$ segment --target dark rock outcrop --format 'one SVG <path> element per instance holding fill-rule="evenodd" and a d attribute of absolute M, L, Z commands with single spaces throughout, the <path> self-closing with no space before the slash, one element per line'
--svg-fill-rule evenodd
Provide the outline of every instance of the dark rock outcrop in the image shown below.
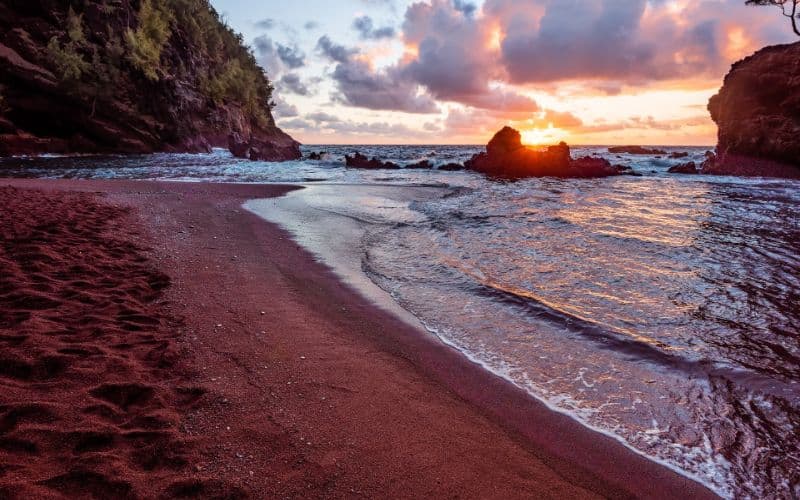
<path fill-rule="evenodd" d="M 452 162 L 454 163 L 449 163 L 441 165 L 437 167 L 437 170 L 444 171 L 461 171 L 465 169 L 465 166 L 462 164 Z"/>
<path fill-rule="evenodd" d="M 672 167 L 668 169 L 668 173 L 685 174 L 698 174 L 699 171 L 695 162 L 688 162 L 686 163 L 680 164 Z"/>
<path fill-rule="evenodd" d="M 250 136 L 249 140 L 243 139 L 237 132 L 229 135 L 229 149 L 235 157 L 246 158 L 255 161 L 284 161 L 301 158 L 300 144 L 278 128 L 262 132 Z"/>
<path fill-rule="evenodd" d="M 277 128 L 270 111 L 271 85 L 237 35 L 224 25 L 206 0 L 186 0 L 179 9 L 168 2 L 131 0 L 67 2 L 51 0 L 27 2 L 13 0 L 0 3 L 0 155 L 51 153 L 106 153 L 207 152 L 213 147 L 230 147 L 237 156 L 265 160 L 284 160 L 300 158 L 299 144 Z"/>
<path fill-rule="evenodd" d="M 423 160 L 418 162 L 410 164 L 405 166 L 405 169 L 432 169 L 433 165 L 430 161 L 426 160 Z"/>
<path fill-rule="evenodd" d="M 383 161 L 377 158 L 370 159 L 366 156 L 356 151 L 353 156 L 345 155 L 345 160 L 347 168 L 368 169 L 388 169 L 392 170 L 401 169 L 433 169 L 433 164 L 428 160 L 424 160 L 409 164 L 403 167 L 393 162 L 387 161 Z"/>
<path fill-rule="evenodd" d="M 558 145 L 541 150 L 532 149 L 522 145 L 520 133 L 509 127 L 505 127 L 492 138 L 487 147 L 487 151 L 476 155 L 465 163 L 465 167 L 492 177 L 515 179 L 530 177 L 590 178 L 595 177 L 606 177 L 631 173 L 630 169 L 614 165 L 602 158 L 585 157 L 577 159 L 572 159 L 569 146 L 563 142 Z"/>
<path fill-rule="evenodd" d="M 716 159 L 704 163 L 703 173 L 725 175 L 766 176 L 800 178 L 800 97 L 800 42 L 792 44 L 768 47 L 734 64 L 718 94 L 711 98 L 708 107 L 712 118 L 719 127 Z"/>
<path fill-rule="evenodd" d="M 345 155 L 345 160 L 347 168 L 366 169 L 397 169 L 401 168 L 399 165 L 392 162 L 384 162 L 376 158 L 370 159 L 358 152 L 355 152 L 353 156 Z"/>
<path fill-rule="evenodd" d="M 670 154 L 669 154 L 668 158 L 673 159 L 680 159 L 685 158 L 689 156 L 689 152 L 674 152 Z"/>
<path fill-rule="evenodd" d="M 618 146 L 614 147 L 608 147 L 609 153 L 616 154 L 648 155 L 662 155 L 666 154 L 666 151 L 657 149 L 651 149 L 645 148 L 641 146 Z"/>

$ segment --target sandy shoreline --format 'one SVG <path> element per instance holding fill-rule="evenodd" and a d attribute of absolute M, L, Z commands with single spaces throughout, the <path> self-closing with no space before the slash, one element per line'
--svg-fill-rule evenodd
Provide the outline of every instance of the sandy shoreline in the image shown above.
<path fill-rule="evenodd" d="M 166 316 L 183 319 L 173 330 L 191 385 L 205 387 L 208 391 L 195 406 L 178 410 L 166 404 L 167 409 L 183 417 L 179 427 L 191 446 L 186 463 L 173 474 L 182 477 L 222 481 L 232 489 L 258 497 L 339 497 L 364 496 L 516 498 L 531 497 L 711 497 L 707 489 L 634 453 L 612 439 L 589 430 L 565 416 L 553 412 L 504 381 L 485 372 L 448 347 L 376 307 L 337 280 L 333 274 L 290 239 L 287 233 L 240 208 L 248 199 L 278 196 L 293 188 L 277 186 L 90 181 L 0 180 L 0 186 L 97 193 L 101 202 L 132 207 L 141 241 L 152 248 L 148 254 L 155 267 L 173 280 L 158 303 Z M 132 470 L 127 479 L 136 495 L 147 482 L 146 472 Z M 0 486 L 14 474 L 0 466 Z M 91 458 L 111 452 L 107 449 L 88 452 Z M 0 405 L 12 404 L 4 391 Z"/>

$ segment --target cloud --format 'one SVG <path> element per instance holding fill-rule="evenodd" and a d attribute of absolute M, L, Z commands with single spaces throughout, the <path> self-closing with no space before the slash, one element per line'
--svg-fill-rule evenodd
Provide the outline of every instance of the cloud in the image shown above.
<path fill-rule="evenodd" d="M 296 73 L 287 73 L 281 77 L 278 83 L 280 90 L 291 93 L 303 96 L 307 96 L 311 93 L 308 87 L 304 84 Z"/>
<path fill-rule="evenodd" d="M 675 2 L 636 0 L 535 0 L 528 2 L 518 2 L 514 0 L 487 0 L 484 6 L 484 22 L 499 26 L 503 35 L 500 45 L 500 59 L 511 83 L 524 84 L 580 79 L 591 79 L 629 81 L 639 83 L 686 78 L 709 77 L 719 78 L 724 73 L 731 61 L 732 30 L 738 26 L 747 29 L 740 41 L 742 53 L 778 39 L 766 26 L 774 26 L 773 21 L 756 13 L 737 0 L 699 0 L 681 3 Z"/>
<path fill-rule="evenodd" d="M 326 34 L 318 40 L 317 49 L 322 55 L 338 63 L 347 63 L 350 59 L 354 55 L 359 51 L 334 43 Z"/>
<path fill-rule="evenodd" d="M 315 112 L 306 115 L 306 119 L 313 121 L 317 123 L 336 123 L 341 121 L 339 118 L 330 114 L 322 112 Z"/>
<path fill-rule="evenodd" d="M 633 74 L 647 66 L 654 56 L 656 47 L 639 38 L 639 23 L 644 12 L 646 0 L 587 0 L 582 2 L 570 1 L 548 3 L 547 7 L 537 26 L 533 17 L 520 12 L 514 23 L 509 23 L 505 38 L 502 42 L 502 59 L 513 82 L 531 82 L 586 77 L 608 77 Z"/>
<path fill-rule="evenodd" d="M 368 40 L 377 40 L 387 38 L 393 38 L 395 35 L 395 29 L 389 26 L 375 29 L 373 20 L 370 16 L 365 15 L 356 18 L 353 22 L 353 28 L 358 32 L 361 39 Z"/>
<path fill-rule="evenodd" d="M 291 130 L 304 130 L 312 128 L 314 125 L 310 122 L 299 118 L 295 118 L 290 120 L 279 120 L 278 124 L 281 128 Z"/>
<path fill-rule="evenodd" d="M 274 42 L 267 34 L 256 38 L 254 42 L 256 56 L 259 63 L 265 69 L 272 80 L 277 82 L 279 88 L 300 95 L 309 95 L 309 90 L 300 80 L 299 76 L 289 71 L 305 66 L 305 54 L 296 46 L 288 46 Z"/>
<path fill-rule="evenodd" d="M 265 70 L 271 80 L 275 83 L 277 92 L 273 93 L 273 99 L 276 105 L 273 112 L 276 117 L 295 117 L 299 115 L 297 107 L 285 101 L 281 94 L 311 95 L 310 89 L 301 81 L 300 76 L 290 70 L 305 66 L 305 55 L 296 47 L 289 47 L 275 42 L 267 35 L 263 35 L 256 38 L 254 42 L 255 54 L 258 62 Z"/>
<path fill-rule="evenodd" d="M 366 122 L 343 121 L 335 123 L 325 123 L 324 128 L 328 132 L 339 137 L 344 136 L 353 136 L 361 139 L 369 137 L 369 138 L 400 142 L 412 138 L 430 138 L 430 132 L 409 127 L 403 124 L 383 122 Z"/>
<path fill-rule="evenodd" d="M 406 45 L 416 48 L 416 56 L 379 70 L 374 69 L 367 58 L 357 50 L 333 43 L 328 36 L 320 37 L 317 46 L 321 53 L 338 64 L 331 74 L 340 92 L 334 97 L 338 102 L 371 109 L 394 110 L 416 113 L 428 113 L 438 111 L 434 99 L 460 103 L 484 109 L 513 109 L 522 112 L 533 112 L 540 109 L 534 100 L 511 89 L 493 87 L 490 82 L 502 76 L 497 63 L 497 58 L 487 46 L 490 31 L 478 21 L 463 12 L 471 9 L 460 3 L 461 11 L 449 0 L 433 0 L 431 4 L 415 3 L 407 9 L 403 26 L 403 37 Z M 372 25 L 360 17 L 363 30 L 369 31 Z"/>
<path fill-rule="evenodd" d="M 427 94 L 421 92 L 417 83 L 407 79 L 395 68 L 376 72 L 365 62 L 358 60 L 349 60 L 337 65 L 332 74 L 333 78 L 340 93 L 334 97 L 336 101 L 354 106 L 378 110 L 392 110 L 413 113 L 430 113 L 437 112 L 438 108 L 434 100 Z"/>
<path fill-rule="evenodd" d="M 264 30 L 270 30 L 274 28 L 276 24 L 275 20 L 270 18 L 266 18 L 255 22 L 254 25 L 257 28 Z"/>
<path fill-rule="evenodd" d="M 303 118 L 296 118 L 289 120 L 279 120 L 278 125 L 282 128 L 290 131 L 312 133 L 327 136 L 334 136 L 339 139 L 350 137 L 362 141 L 366 139 L 375 139 L 389 142 L 394 141 L 400 142 L 409 138 L 417 138 L 421 139 L 430 138 L 431 132 L 438 132 L 442 129 L 435 124 L 427 122 L 421 130 L 409 127 L 403 124 L 383 122 L 366 122 L 340 119 L 332 115 L 322 112 L 315 112 L 307 115 Z"/>
<path fill-rule="evenodd" d="M 287 118 L 299 116 L 299 112 L 297 107 L 288 103 L 279 96 L 275 95 L 272 100 L 275 102 L 275 106 L 273 109 L 273 114 L 278 118 Z"/>
<path fill-rule="evenodd" d="M 586 134 L 587 133 L 620 132 L 627 130 L 655 130 L 665 132 L 675 132 L 690 127 L 699 127 L 712 125 L 713 123 L 708 115 L 697 115 L 686 118 L 665 120 L 658 120 L 652 116 L 635 116 L 627 119 L 614 122 L 600 122 L 589 125 L 584 125 L 575 129 L 575 131 Z"/>
<path fill-rule="evenodd" d="M 420 92 L 418 84 L 408 79 L 395 66 L 381 71 L 375 71 L 368 62 L 357 57 L 361 54 L 357 50 L 333 43 L 327 35 L 318 40 L 317 48 L 324 56 L 337 63 L 331 75 L 339 91 L 333 97 L 334 101 L 353 106 L 379 110 L 392 110 L 413 113 L 430 113 L 438 111 L 437 105 L 429 95 Z"/>
<path fill-rule="evenodd" d="M 283 69 L 283 64 L 277 53 L 277 50 L 273 41 L 268 35 L 263 35 L 256 38 L 254 41 L 255 54 L 260 65 L 266 70 L 269 75 L 273 77 L 280 73 Z"/>
<path fill-rule="evenodd" d="M 304 29 L 309 30 L 314 30 L 318 28 L 320 26 L 318 22 L 314 21 L 309 21 L 304 24 Z"/>
<path fill-rule="evenodd" d="M 296 46 L 285 46 L 277 43 L 277 53 L 282 62 L 291 69 L 295 69 L 305 66 L 305 54 Z"/>
<path fill-rule="evenodd" d="M 551 125 L 556 128 L 565 129 L 573 129 L 583 126 L 583 121 L 575 115 L 569 112 L 561 112 L 553 110 L 545 110 L 542 116 L 535 123 L 540 127 L 547 127 Z"/>
<path fill-rule="evenodd" d="M 296 69 L 305 66 L 305 54 L 295 45 L 289 46 L 274 42 L 268 35 L 263 35 L 258 37 L 254 40 L 255 52 L 258 61 L 267 71 L 271 76 L 276 77 L 288 69 Z"/>
<path fill-rule="evenodd" d="M 547 109 L 543 109 L 532 113 L 509 110 L 494 110 L 490 111 L 471 108 L 455 108 L 449 110 L 448 114 L 444 121 L 444 128 L 448 135 L 464 135 L 478 137 L 490 136 L 503 126 L 509 125 L 522 130 L 537 128 L 543 129 L 551 126 L 563 130 L 578 130 L 584 127 L 583 120 L 571 113 Z"/>
<path fill-rule="evenodd" d="M 496 90 L 490 86 L 491 81 L 502 79 L 503 73 L 497 62 L 497 56 L 489 43 L 493 34 L 490 25 L 481 19 L 476 19 L 471 16 L 473 9 L 463 2 L 452 3 L 446 0 L 433 0 L 430 4 L 418 3 L 411 6 L 406 12 L 403 28 L 404 41 L 417 48 L 417 56 L 403 64 L 402 72 L 427 88 L 432 95 L 440 100 L 457 102 L 480 108 L 488 109 L 513 107 L 518 110 L 531 112 L 539 109 L 534 100 L 509 89 Z"/>
<path fill-rule="evenodd" d="M 463 0 L 454 0 L 453 4 L 455 9 L 461 12 L 467 16 L 472 16 L 477 9 L 476 5 L 470 2 Z"/>

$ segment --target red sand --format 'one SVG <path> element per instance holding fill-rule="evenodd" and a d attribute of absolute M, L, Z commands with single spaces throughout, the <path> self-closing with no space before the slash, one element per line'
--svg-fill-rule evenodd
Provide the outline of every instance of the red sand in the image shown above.
<path fill-rule="evenodd" d="M 0 183 L 0 497 L 96 496 L 351 497 L 478 497 L 482 498 L 553 497 L 711 497 L 710 491 L 553 412 L 504 381 L 490 375 L 448 347 L 377 308 L 346 287 L 280 230 L 239 208 L 246 199 L 279 195 L 291 188 L 267 186 L 68 181 L 8 180 Z M 50 194 L 6 188 L 2 185 L 48 190 Z M 101 194 L 66 194 L 62 191 L 87 191 Z"/>

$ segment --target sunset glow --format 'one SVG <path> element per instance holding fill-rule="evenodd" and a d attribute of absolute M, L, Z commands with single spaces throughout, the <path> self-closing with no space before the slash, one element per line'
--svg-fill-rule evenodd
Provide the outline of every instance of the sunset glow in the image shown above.
<path fill-rule="evenodd" d="M 253 44 L 256 56 L 276 84 L 275 113 L 278 124 L 304 143 L 482 143 L 499 126 L 510 125 L 524 131 L 525 142 L 536 145 L 564 139 L 572 144 L 649 144 L 712 145 L 717 133 L 706 112 L 707 100 L 717 91 L 731 63 L 762 46 L 791 40 L 780 16 L 768 9 L 754 9 L 737 0 L 672 1 L 634 0 L 622 8 L 619 1 L 595 0 L 574 3 L 502 0 L 465 1 L 441 0 L 352 1 L 333 4 L 317 0 L 304 1 L 302 9 L 275 8 L 272 2 L 214 0 L 215 7 Z M 604 29 L 612 15 L 618 30 Z"/>
<path fill-rule="evenodd" d="M 557 143 L 563 140 L 568 140 L 567 134 L 564 131 L 557 129 L 551 125 L 544 129 L 534 128 L 536 129 L 525 130 L 521 131 L 522 140 L 523 144 L 531 146 L 538 146 Z"/>

